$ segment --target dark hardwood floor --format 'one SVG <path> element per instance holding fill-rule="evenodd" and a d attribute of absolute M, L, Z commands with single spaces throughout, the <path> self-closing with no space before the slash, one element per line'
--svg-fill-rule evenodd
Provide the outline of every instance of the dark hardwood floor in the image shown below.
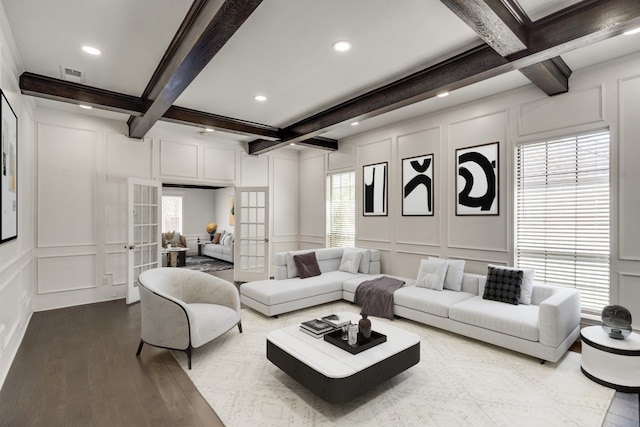
<path fill-rule="evenodd" d="M 140 337 L 140 304 L 127 306 L 123 300 L 108 302 L 34 313 L 20 348 L 0 393 L 0 426 L 223 426 L 220 420 L 192 383 L 186 374 L 167 350 L 144 346 L 140 359 L 135 356 Z"/>
<path fill-rule="evenodd" d="M 140 304 L 126 305 L 123 299 L 50 311 L 34 313 L 10 371 L 0 392 L 0 426 L 223 426 L 221 421 L 168 351 L 145 345 L 139 358 L 134 357 L 140 338 Z M 603 426 L 639 426 L 639 399 L 637 394 L 617 393 Z M 233 281 L 233 275 L 231 271 L 215 272 L 226 280 Z M 570 350 L 580 352 L 580 343 L 576 343 Z"/>

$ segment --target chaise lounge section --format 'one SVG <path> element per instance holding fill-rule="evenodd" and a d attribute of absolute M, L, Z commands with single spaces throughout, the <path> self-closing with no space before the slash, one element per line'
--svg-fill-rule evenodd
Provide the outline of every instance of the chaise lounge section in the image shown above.
<path fill-rule="evenodd" d="M 483 298 L 486 282 L 486 276 L 463 272 L 459 290 L 444 289 L 436 290 L 416 285 L 416 279 L 390 276 L 405 281 L 405 285 L 394 292 L 394 311 L 395 315 L 532 356 L 545 361 L 557 362 L 578 337 L 580 328 L 580 298 L 578 290 L 532 283 L 530 303 L 515 305 Z M 290 267 L 293 263 L 293 256 L 310 252 L 304 251 L 280 253 L 276 255 L 276 279 L 244 283 L 240 289 L 242 303 L 268 316 L 273 316 L 283 313 L 341 299 L 354 302 L 356 288 L 363 282 L 383 276 L 380 272 L 379 251 L 372 249 L 364 249 L 370 253 L 369 269 L 359 268 L 357 274 L 339 271 L 343 248 L 324 248 L 315 250 L 322 275 L 301 279 Z"/>

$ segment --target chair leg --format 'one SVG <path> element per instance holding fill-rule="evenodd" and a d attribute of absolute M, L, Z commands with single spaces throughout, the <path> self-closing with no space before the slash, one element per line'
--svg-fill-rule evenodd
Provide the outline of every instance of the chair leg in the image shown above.
<path fill-rule="evenodd" d="M 144 344 L 144 342 L 141 338 L 138 349 L 137 350 L 136 357 L 140 357 L 139 356 L 141 353 L 142 348 Z"/>
<path fill-rule="evenodd" d="M 185 351 L 187 355 L 188 359 L 188 369 L 191 370 L 191 363 L 192 349 L 191 344 Z"/>
<path fill-rule="evenodd" d="M 237 326 L 238 326 L 240 334 L 241 333 L 243 332 L 242 328 L 242 324 L 241 321 L 239 321 Z"/>

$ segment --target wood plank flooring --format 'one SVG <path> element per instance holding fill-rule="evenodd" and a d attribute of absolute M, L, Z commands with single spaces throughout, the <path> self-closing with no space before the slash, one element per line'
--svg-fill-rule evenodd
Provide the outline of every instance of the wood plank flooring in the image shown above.
<path fill-rule="evenodd" d="M 34 313 L 22 343 L 0 394 L 0 426 L 223 426 L 221 421 L 168 351 L 145 345 L 139 359 L 134 356 L 140 339 L 140 308 L 138 303 L 128 307 L 123 300 L 119 300 L 49 311 Z"/>
<path fill-rule="evenodd" d="M 186 374 L 167 350 L 145 345 L 139 359 L 135 355 L 140 336 L 140 304 L 127 306 L 123 300 L 119 300 L 43 312 L 34 313 L 24 338 L 0 394 L 0 426 L 224 426 L 217 415 L 200 394 Z M 603 426 L 610 427 L 640 426 L 638 394 L 617 393 Z M 233 281 L 232 270 L 219 272 L 226 280 Z M 580 346 L 578 342 L 571 350 L 579 352 Z"/>

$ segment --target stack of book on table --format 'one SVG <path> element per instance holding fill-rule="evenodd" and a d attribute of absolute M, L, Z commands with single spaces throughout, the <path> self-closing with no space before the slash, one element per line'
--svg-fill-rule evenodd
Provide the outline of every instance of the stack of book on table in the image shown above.
<path fill-rule="evenodd" d="M 300 324 L 300 330 L 316 338 L 321 338 L 326 334 L 334 331 L 345 325 L 350 324 L 350 321 L 334 314 L 335 315 L 326 316 L 322 318 L 306 321 Z"/>

